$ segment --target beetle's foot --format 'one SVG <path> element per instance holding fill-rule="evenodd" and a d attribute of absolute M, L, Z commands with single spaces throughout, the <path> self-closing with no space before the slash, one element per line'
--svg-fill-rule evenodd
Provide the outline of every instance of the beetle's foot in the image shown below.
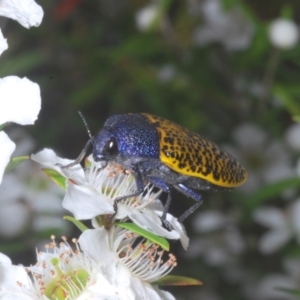
<path fill-rule="evenodd" d="M 168 220 L 164 219 L 162 219 L 162 221 L 165 227 L 170 231 L 174 230 L 173 226 L 171 224 Z"/>

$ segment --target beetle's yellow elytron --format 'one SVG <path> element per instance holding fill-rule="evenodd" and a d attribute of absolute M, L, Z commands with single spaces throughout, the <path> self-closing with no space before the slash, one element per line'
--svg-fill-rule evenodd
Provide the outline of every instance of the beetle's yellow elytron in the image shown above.
<path fill-rule="evenodd" d="M 196 190 L 221 190 L 234 188 L 244 183 L 247 177 L 245 168 L 231 156 L 212 142 L 166 119 L 148 114 L 125 114 L 121 115 L 115 115 L 107 119 L 102 128 L 95 136 L 91 136 L 89 129 L 90 138 L 80 155 L 72 165 L 77 163 L 83 158 L 89 145 L 93 144 L 93 156 L 95 161 L 112 161 L 121 165 L 126 169 L 130 170 L 136 181 L 137 191 L 129 195 L 125 195 L 115 199 L 114 204 L 115 211 L 117 211 L 117 203 L 127 198 L 136 196 L 144 192 L 145 182 L 149 182 L 168 193 L 167 201 L 161 218 L 170 229 L 171 227 L 165 219 L 172 199 L 170 190 L 174 188 L 197 202 L 177 219 L 181 222 L 202 203 L 202 197 Z"/>
<path fill-rule="evenodd" d="M 242 184 L 246 181 L 247 175 L 245 168 L 229 154 L 222 150 L 214 143 L 202 137 L 196 133 L 192 132 L 181 126 L 166 119 L 148 114 L 142 114 L 154 125 L 159 135 L 160 160 L 173 170 L 181 174 L 202 178 L 218 186 L 226 188 L 233 188 Z"/>

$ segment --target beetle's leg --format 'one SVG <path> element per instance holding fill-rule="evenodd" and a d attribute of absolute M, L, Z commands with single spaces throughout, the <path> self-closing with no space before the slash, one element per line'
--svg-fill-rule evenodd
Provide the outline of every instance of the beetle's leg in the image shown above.
<path fill-rule="evenodd" d="M 137 190 L 137 191 L 131 194 L 126 195 L 115 198 L 114 201 L 113 207 L 115 212 L 112 216 L 111 218 L 112 218 L 117 214 L 118 208 L 117 206 L 119 202 L 128 198 L 134 197 L 140 195 L 144 190 L 144 182 L 140 172 L 136 171 L 132 171 L 131 174 L 134 176 L 136 184 Z"/>
<path fill-rule="evenodd" d="M 161 218 L 165 226 L 170 230 L 174 229 L 173 228 L 171 224 L 166 220 L 166 216 L 168 211 L 172 200 L 171 193 L 171 187 L 167 184 L 161 178 L 148 176 L 147 178 L 153 185 L 162 190 L 168 194 L 168 197 L 164 207 L 163 213 Z"/>
<path fill-rule="evenodd" d="M 188 197 L 189 197 L 196 201 L 196 203 L 183 213 L 178 219 L 178 221 L 182 223 L 185 219 L 199 207 L 202 203 L 203 202 L 201 194 L 199 194 L 185 185 L 181 183 L 174 185 L 175 188 L 184 194 Z"/>

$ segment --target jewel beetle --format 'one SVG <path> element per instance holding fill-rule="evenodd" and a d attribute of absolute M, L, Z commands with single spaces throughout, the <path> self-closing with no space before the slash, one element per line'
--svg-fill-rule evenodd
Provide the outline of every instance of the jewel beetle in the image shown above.
<path fill-rule="evenodd" d="M 203 203 L 200 191 L 212 190 L 216 191 L 232 189 L 244 183 L 247 177 L 247 173 L 244 167 L 235 159 L 212 142 L 185 128 L 164 118 L 145 113 L 113 115 L 107 119 L 102 128 L 96 135 L 92 136 L 85 120 L 81 113 L 79 112 L 87 128 L 90 138 L 78 158 L 72 163 L 66 167 L 79 163 L 87 152 L 88 147 L 92 144 L 94 161 L 115 162 L 130 172 L 134 177 L 136 182 L 136 192 L 116 198 L 114 202 L 115 211 L 117 211 L 117 203 L 122 200 L 139 195 L 143 192 L 147 182 L 151 183 L 168 194 L 162 217 L 163 222 L 167 224 L 166 217 L 172 198 L 171 192 L 173 188 L 197 202 L 183 213 L 178 219 L 181 222 Z"/>

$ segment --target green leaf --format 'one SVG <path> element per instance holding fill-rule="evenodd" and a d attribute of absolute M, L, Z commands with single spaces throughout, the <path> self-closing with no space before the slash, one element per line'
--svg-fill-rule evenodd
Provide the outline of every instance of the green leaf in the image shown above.
<path fill-rule="evenodd" d="M 300 290 L 297 290 L 285 288 L 276 288 L 276 290 L 285 292 L 291 295 L 293 295 L 299 297 L 300 297 Z"/>
<path fill-rule="evenodd" d="M 158 245 L 165 250 L 168 251 L 170 247 L 168 241 L 164 238 L 156 235 L 152 233 L 141 228 L 135 224 L 133 223 L 116 223 L 116 225 L 129 230 L 142 236 L 146 238 L 150 241 Z"/>
<path fill-rule="evenodd" d="M 18 241 L 12 241 L 6 242 L 2 241 L 0 247 L 0 252 L 3 253 L 8 253 L 11 255 L 20 252 L 24 252 L 29 249 L 27 248 L 29 247 L 27 243 L 23 240 L 19 239 Z"/>
<path fill-rule="evenodd" d="M 2 124 L 0 126 L 0 131 L 3 130 L 3 129 L 6 125 L 6 123 Z"/>
<path fill-rule="evenodd" d="M 48 176 L 59 186 L 64 190 L 66 190 L 66 185 L 67 179 L 59 173 L 56 171 L 52 169 L 42 169 L 43 172 Z"/>
<path fill-rule="evenodd" d="M 280 13 L 281 17 L 288 20 L 293 19 L 294 14 L 294 10 L 292 6 L 290 4 L 286 4 L 282 6 Z"/>
<path fill-rule="evenodd" d="M 77 228 L 83 232 L 89 228 L 87 227 L 81 222 L 73 217 L 69 216 L 64 216 L 63 219 L 66 220 L 71 221 Z"/>
<path fill-rule="evenodd" d="M 262 202 L 273 199 L 275 197 L 281 194 L 285 191 L 290 188 L 298 188 L 300 185 L 300 178 L 298 177 L 295 177 L 291 178 L 280 181 L 275 182 L 264 186 L 257 191 L 255 192 L 247 198 L 246 198 L 245 202 L 249 205 L 250 208 L 254 208 L 260 205 Z"/>
<path fill-rule="evenodd" d="M 300 115 L 296 116 L 294 116 L 293 119 L 295 121 L 299 123 L 300 123 Z"/>
<path fill-rule="evenodd" d="M 299 96 L 299 90 L 293 93 L 297 95 L 292 95 L 292 91 L 290 87 L 275 85 L 273 89 L 274 96 L 279 99 L 288 111 L 293 115 L 300 115 L 300 104 L 298 99 L 297 96 Z"/>
<path fill-rule="evenodd" d="M 22 54 L 16 55 L 12 58 L 14 59 L 8 59 L 1 61 L 0 77 L 3 77 L 9 75 L 7 74 L 25 73 L 37 66 L 38 66 L 45 60 L 46 56 L 38 50 L 36 51 L 32 51 L 32 50 Z"/>
<path fill-rule="evenodd" d="M 18 157 L 15 157 L 11 159 L 9 163 L 6 167 L 5 172 L 8 172 L 15 168 L 24 161 L 30 158 L 28 157 L 30 156 L 22 156 Z"/>
<path fill-rule="evenodd" d="M 198 286 L 203 284 L 202 282 L 196 279 L 191 278 L 183 276 L 169 275 L 166 276 L 154 282 L 153 284 L 161 285 L 176 286 L 199 285 Z"/>

